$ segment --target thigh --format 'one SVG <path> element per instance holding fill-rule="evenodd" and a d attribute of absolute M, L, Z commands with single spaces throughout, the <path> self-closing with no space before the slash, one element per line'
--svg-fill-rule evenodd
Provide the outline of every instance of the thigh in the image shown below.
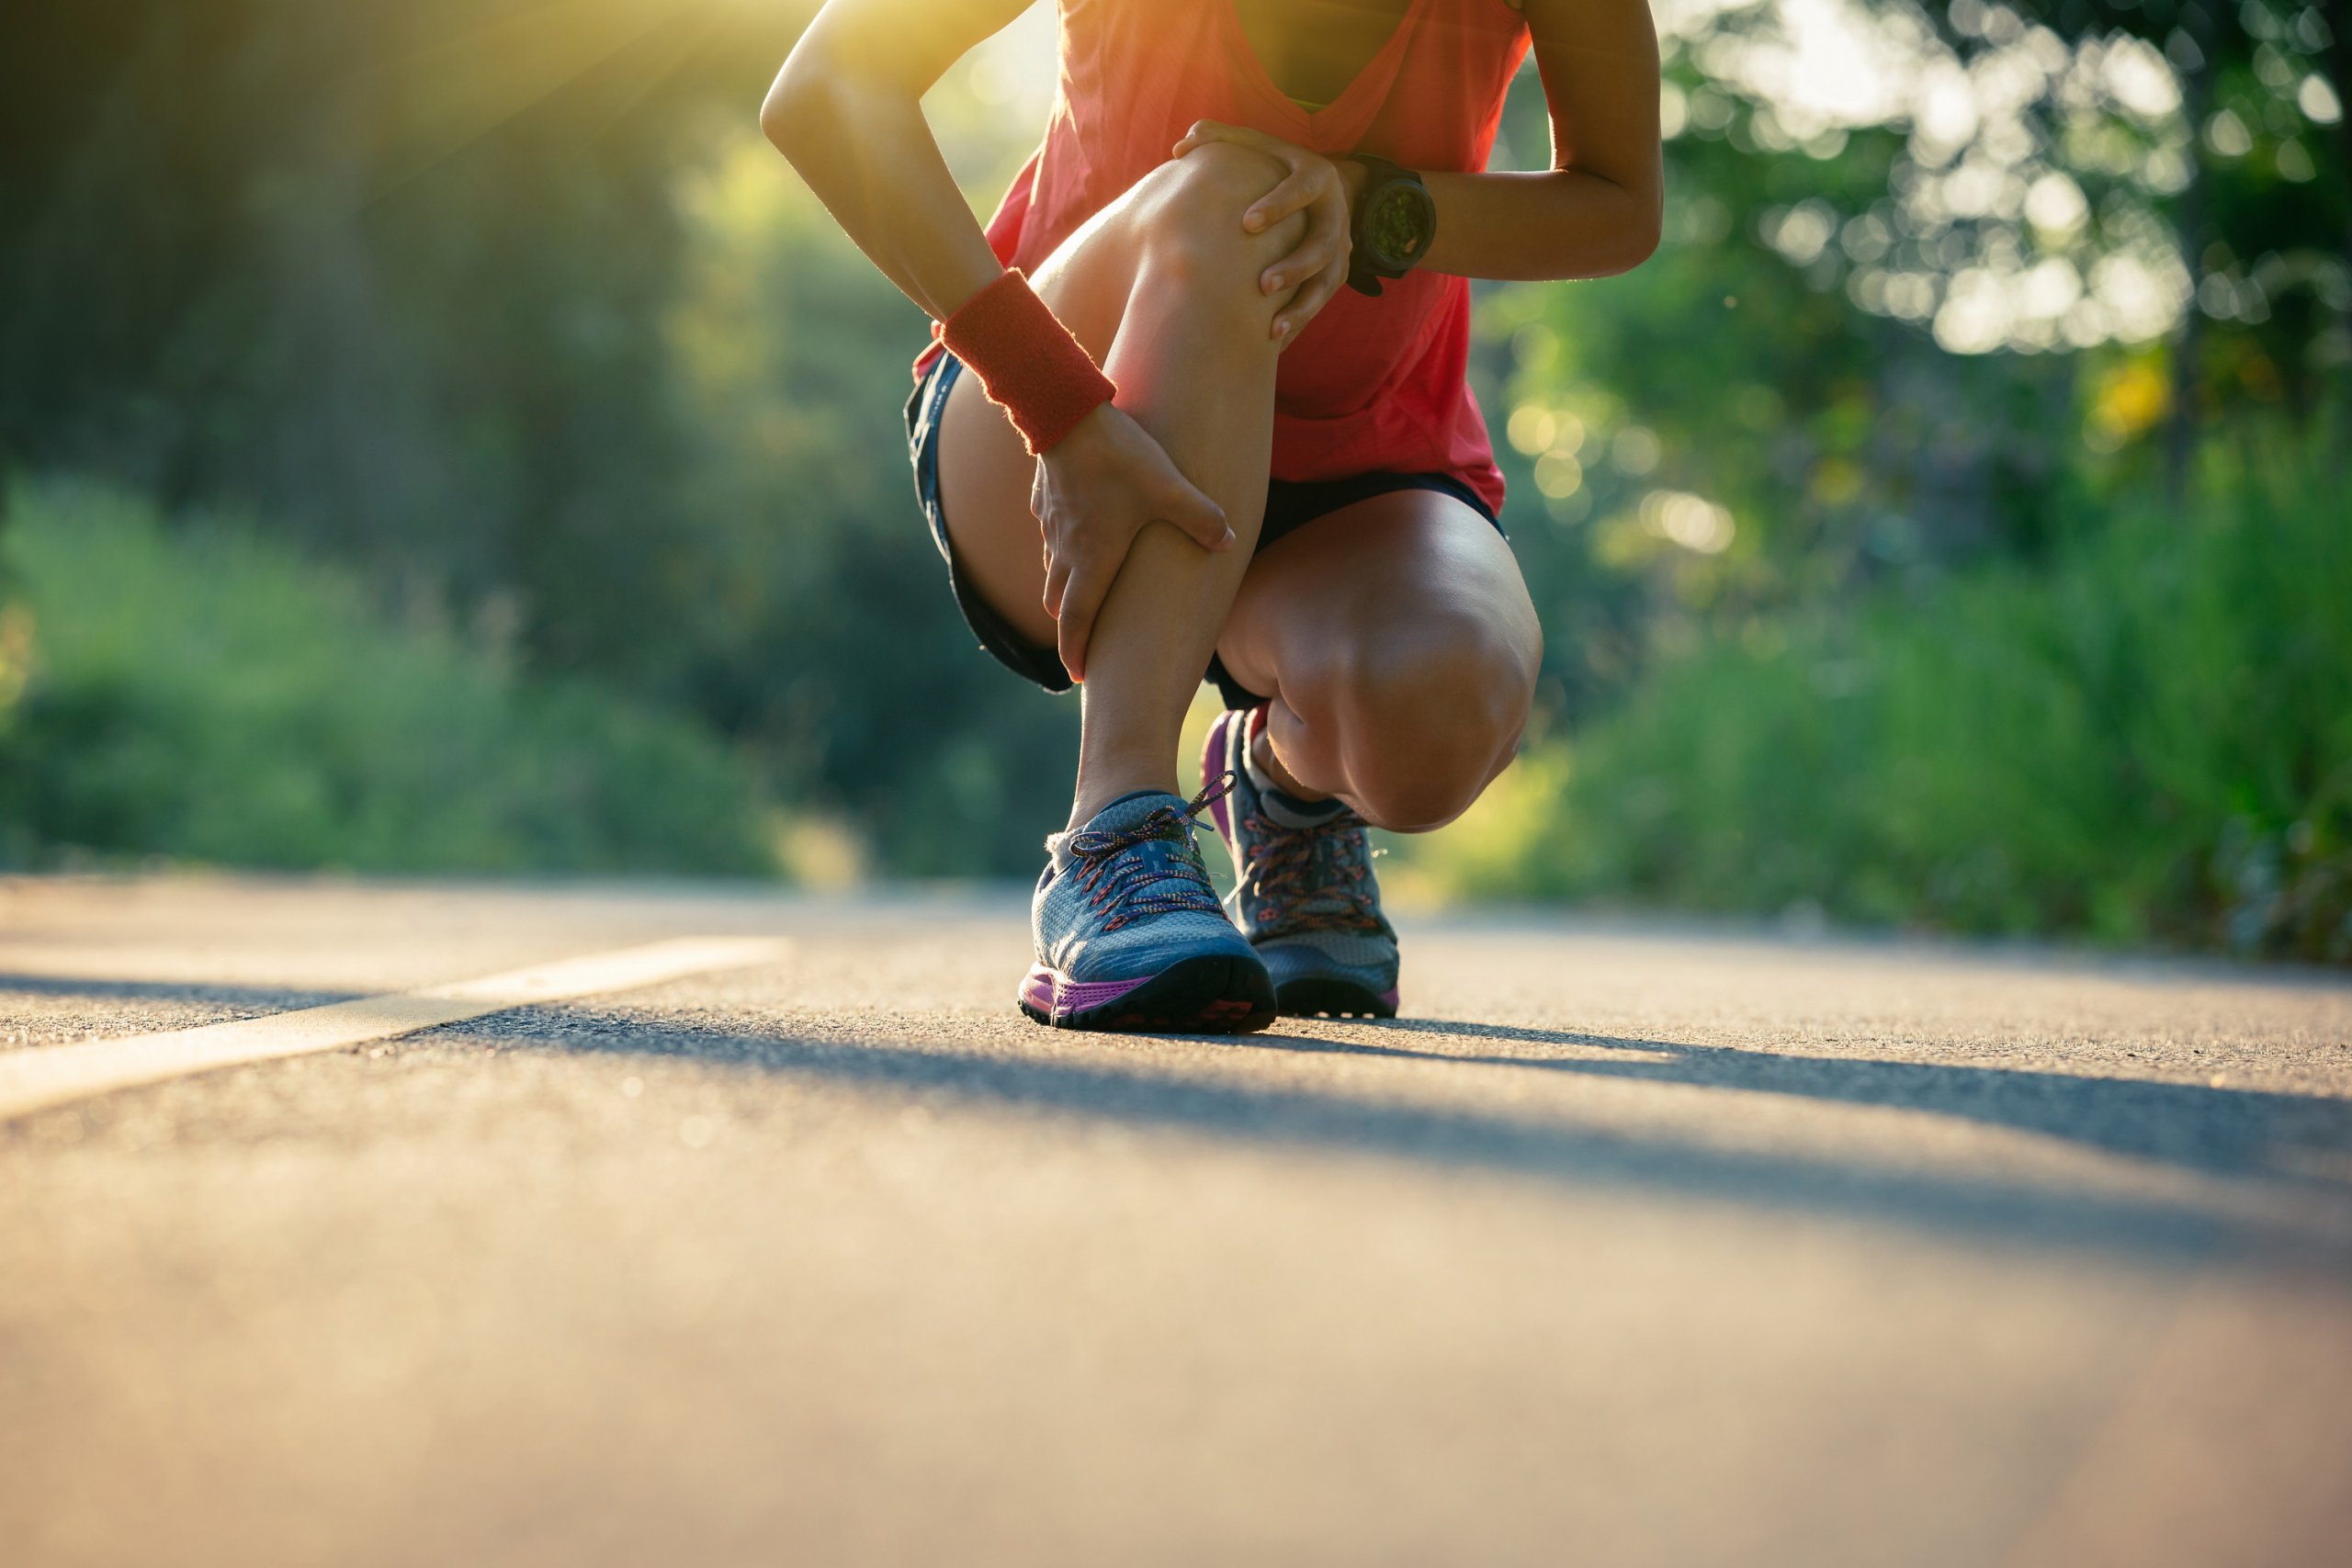
<path fill-rule="evenodd" d="M 939 430 L 940 503 L 960 567 L 967 579 L 1026 641 L 1050 649 L 1056 643 L 1056 625 L 1042 604 L 1045 577 L 1041 533 L 1029 503 L 1035 462 L 1001 411 L 988 401 L 978 377 L 965 373 L 951 387 Z M 1040 294 L 1099 363 L 1106 356 L 1134 275 L 1134 258 L 1116 225 L 1097 220 L 1057 249 L 1033 281 Z"/>
<path fill-rule="evenodd" d="M 1315 519 L 1261 551 L 1246 575 L 1218 644 L 1219 657 L 1237 681 L 1255 691 L 1280 697 L 1294 707 L 1309 705 L 1372 657 L 1392 663 L 1443 655 L 1468 639 L 1503 663 L 1521 666 L 1531 679 L 1541 652 L 1541 635 L 1531 599 L 1508 543 L 1489 521 L 1464 502 L 1437 491 L 1406 490 L 1374 496 Z"/>
<path fill-rule="evenodd" d="M 1050 649 L 1056 642 L 1056 624 L 1044 609 L 1045 562 L 1041 533 L 1029 503 L 1035 463 L 1002 412 L 989 403 L 977 377 L 965 375 L 951 389 L 939 429 L 941 507 L 963 571 L 990 604 L 1032 643 Z M 1193 220 L 1198 213 L 1204 179 L 1215 190 L 1214 172 L 1261 155 L 1227 148 L 1205 160 L 1199 152 L 1155 169 L 1081 226 L 1035 269 L 1031 280 L 1039 294 L 1098 363 L 1109 366 L 1153 229 Z M 1255 236 L 1262 265 L 1288 252 L 1303 231 L 1304 220 L 1295 217 Z M 1254 184 L 1229 192 L 1235 233 L 1242 209 L 1283 172 L 1266 159 L 1267 169 Z"/>

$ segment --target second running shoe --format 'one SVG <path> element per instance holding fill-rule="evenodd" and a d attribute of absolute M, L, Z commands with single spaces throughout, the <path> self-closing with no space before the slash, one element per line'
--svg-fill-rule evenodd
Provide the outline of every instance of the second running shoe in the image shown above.
<path fill-rule="evenodd" d="M 1211 886 L 1193 833 L 1194 818 L 1226 793 L 1225 780 L 1214 780 L 1191 803 L 1165 791 L 1139 791 L 1113 801 L 1082 827 L 1047 839 L 1050 859 L 1032 899 L 1035 963 L 1020 987 L 1019 1007 L 1032 1020 L 1059 1028 L 1168 1032 L 1247 1032 L 1265 1028 L 1276 1016 L 1274 990 L 1266 964 L 1227 918 Z"/>
<path fill-rule="evenodd" d="M 1395 1017 L 1398 1005 L 1399 954 L 1396 932 L 1381 910 L 1366 824 L 1340 802 L 1296 803 L 1251 779 L 1249 748 L 1264 721 L 1263 706 L 1247 712 L 1227 710 L 1215 722 L 1204 750 L 1204 778 L 1232 777 L 1235 787 L 1214 801 L 1214 819 L 1233 857 L 1238 883 L 1230 898 L 1234 920 L 1272 972 L 1279 1011 L 1297 1015 Z"/>

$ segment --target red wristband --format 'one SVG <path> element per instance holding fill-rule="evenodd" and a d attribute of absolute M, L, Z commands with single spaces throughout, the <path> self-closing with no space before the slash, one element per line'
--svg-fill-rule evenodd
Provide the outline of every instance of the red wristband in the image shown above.
<path fill-rule="evenodd" d="M 1115 396 L 1115 387 L 1016 269 L 1009 269 L 952 313 L 936 331 L 949 351 L 978 378 L 989 400 L 1004 409 L 1033 457 L 1042 454 L 1062 440 L 1092 410 Z"/>

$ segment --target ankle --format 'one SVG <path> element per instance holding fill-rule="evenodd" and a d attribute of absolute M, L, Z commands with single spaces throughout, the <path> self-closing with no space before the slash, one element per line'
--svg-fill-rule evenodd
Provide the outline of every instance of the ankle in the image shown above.
<path fill-rule="evenodd" d="M 1081 776 L 1066 829 L 1072 830 L 1080 829 L 1115 801 L 1142 791 L 1177 794 L 1172 778 L 1139 773 L 1133 773 L 1107 774 L 1101 779 Z"/>
<path fill-rule="evenodd" d="M 1316 790 L 1301 782 L 1282 763 L 1272 744 L 1267 728 L 1261 720 L 1254 723 L 1245 757 L 1256 784 L 1262 789 L 1270 786 L 1303 805 L 1313 805 L 1334 798 L 1327 793 Z"/>

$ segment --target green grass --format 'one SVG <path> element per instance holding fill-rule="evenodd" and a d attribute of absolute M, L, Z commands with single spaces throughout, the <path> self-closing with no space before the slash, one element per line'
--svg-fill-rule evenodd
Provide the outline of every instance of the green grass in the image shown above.
<path fill-rule="evenodd" d="M 1710 642 L 1662 669 L 1575 742 L 1537 749 L 1491 807 L 1420 855 L 1418 866 L 1454 894 L 1596 899 L 1720 911 L 1809 909 L 1863 922 L 1976 932 L 2075 934 L 2352 963 L 2352 534 L 2329 463 L 2317 450 L 2234 448 L 2211 452 L 2191 502 L 2176 509 L 2146 497 L 2076 523 L 2052 560 L 1992 566 L 1909 592 L 1883 592 L 1849 615 L 1758 627 Z"/>
<path fill-rule="evenodd" d="M 0 527 L 0 863 L 28 865 L 169 861 L 253 867 L 381 872 L 772 874 L 773 817 L 752 774 L 715 739 L 682 719 L 633 707 L 583 682 L 523 678 L 497 653 L 447 628 L 394 618 L 351 574 L 308 560 L 232 519 L 194 516 L 167 526 L 144 502 L 115 489 L 55 481 L 15 488 Z"/>

